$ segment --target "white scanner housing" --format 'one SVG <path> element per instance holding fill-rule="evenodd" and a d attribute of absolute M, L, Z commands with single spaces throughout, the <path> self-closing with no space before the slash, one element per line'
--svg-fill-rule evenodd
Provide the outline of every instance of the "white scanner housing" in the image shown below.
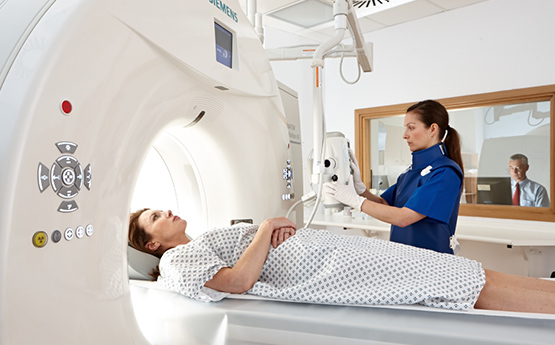
<path fill-rule="evenodd" d="M 207 0 L 158 1 L 136 0 L 7 0 L 0 3 L 1 41 L 0 50 L 0 160 L 0 344 L 146 344 L 136 324 L 129 295 L 126 248 L 129 208 L 138 174 L 146 155 L 153 146 L 161 153 L 174 183 L 179 209 L 173 211 L 187 220 L 189 214 L 196 220 L 192 226 L 204 229 L 228 225 L 232 219 L 248 219 L 258 223 L 269 217 L 284 215 L 295 200 L 292 177 L 284 179 L 284 171 L 291 170 L 291 147 L 283 105 L 273 72 L 259 40 L 236 0 L 215 1 Z M 198 201 L 194 209 L 185 209 L 187 197 Z"/>

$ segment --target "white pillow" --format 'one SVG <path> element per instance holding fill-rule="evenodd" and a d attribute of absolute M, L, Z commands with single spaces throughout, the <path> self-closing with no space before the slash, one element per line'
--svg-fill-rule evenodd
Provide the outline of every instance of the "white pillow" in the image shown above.
<path fill-rule="evenodd" d="M 128 245 L 127 249 L 128 265 L 128 269 L 129 279 L 152 280 L 153 278 L 149 275 L 156 267 L 159 263 L 159 259 L 155 256 L 139 251 L 132 247 L 133 246 Z"/>

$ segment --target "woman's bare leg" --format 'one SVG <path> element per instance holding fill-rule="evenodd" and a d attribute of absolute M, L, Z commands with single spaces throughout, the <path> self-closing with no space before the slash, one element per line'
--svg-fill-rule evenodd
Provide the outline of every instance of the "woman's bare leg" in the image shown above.
<path fill-rule="evenodd" d="M 504 282 L 513 286 L 531 290 L 541 291 L 555 293 L 555 281 L 548 280 L 516 275 L 507 274 L 495 271 L 486 270 L 486 275 L 495 280 Z"/>
<path fill-rule="evenodd" d="M 486 270 L 486 283 L 481 293 L 475 306 L 478 309 L 486 309 L 523 312 L 546 313 L 555 314 L 555 289 L 551 289 L 555 283 L 533 278 L 510 275 L 494 271 Z"/>

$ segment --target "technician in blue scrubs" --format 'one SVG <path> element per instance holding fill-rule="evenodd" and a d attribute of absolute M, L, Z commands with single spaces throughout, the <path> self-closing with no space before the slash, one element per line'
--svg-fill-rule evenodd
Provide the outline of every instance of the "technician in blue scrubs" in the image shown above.
<path fill-rule="evenodd" d="M 426 100 L 413 105 L 407 109 L 404 121 L 405 130 L 403 136 L 412 152 L 412 165 L 398 177 L 397 182 L 379 196 L 371 194 L 360 179 L 360 173 L 356 159 L 352 156 L 353 179 L 354 185 L 341 185 L 336 182 L 324 184 L 325 193 L 341 202 L 365 213 L 375 218 L 391 224 L 390 240 L 419 247 L 452 254 L 456 244 L 455 232 L 463 183 L 463 176 L 460 137 L 457 131 L 449 126 L 449 116 L 447 111 L 438 101 Z"/>

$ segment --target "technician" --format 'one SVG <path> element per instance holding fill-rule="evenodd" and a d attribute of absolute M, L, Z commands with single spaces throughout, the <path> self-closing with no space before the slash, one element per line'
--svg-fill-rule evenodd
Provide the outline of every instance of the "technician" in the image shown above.
<path fill-rule="evenodd" d="M 336 182 L 329 182 L 324 185 L 324 190 L 327 195 L 353 208 L 380 220 L 392 224 L 389 240 L 414 246 L 452 254 L 458 252 L 458 244 L 454 235 L 456 226 L 463 183 L 463 176 L 460 137 L 457 131 L 449 126 L 449 116 L 447 111 L 438 101 L 426 100 L 408 107 L 404 120 L 405 130 L 403 136 L 412 152 L 412 165 L 398 177 L 397 182 L 379 196 L 372 194 L 361 181 L 359 165 L 351 152 L 354 188 L 351 184 L 343 185 Z"/>

